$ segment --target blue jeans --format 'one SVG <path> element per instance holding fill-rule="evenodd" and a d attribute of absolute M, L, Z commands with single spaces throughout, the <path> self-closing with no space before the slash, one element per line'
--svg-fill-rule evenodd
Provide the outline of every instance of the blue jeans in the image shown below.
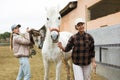
<path fill-rule="evenodd" d="M 27 57 L 20 57 L 19 59 L 20 65 L 18 75 L 16 80 L 22 80 L 24 77 L 24 80 L 30 80 L 31 75 L 30 68 L 29 58 Z"/>

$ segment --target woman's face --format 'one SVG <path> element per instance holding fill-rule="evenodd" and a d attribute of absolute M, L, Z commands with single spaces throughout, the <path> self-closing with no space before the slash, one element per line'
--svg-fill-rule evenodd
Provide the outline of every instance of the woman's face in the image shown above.
<path fill-rule="evenodd" d="M 84 30 L 84 23 L 78 23 L 76 26 L 79 32 L 83 32 Z"/>
<path fill-rule="evenodd" d="M 13 32 L 15 33 L 19 33 L 19 27 L 15 27 L 17 28 L 14 28 Z"/>

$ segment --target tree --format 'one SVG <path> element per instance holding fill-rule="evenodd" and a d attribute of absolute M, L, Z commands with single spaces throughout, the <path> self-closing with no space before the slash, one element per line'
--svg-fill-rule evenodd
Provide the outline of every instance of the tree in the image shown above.
<path fill-rule="evenodd" d="M 2 34 L 0 34 L 0 39 L 5 39 L 5 36 Z"/>
<path fill-rule="evenodd" d="M 9 32 L 5 32 L 3 35 L 6 37 L 4 38 L 10 38 L 10 33 Z"/>
<path fill-rule="evenodd" d="M 7 40 L 8 43 L 8 40 L 7 39 L 11 37 L 10 36 L 10 32 L 6 32 L 2 34 L 0 34 L 0 43 L 2 41 L 6 41 Z"/>

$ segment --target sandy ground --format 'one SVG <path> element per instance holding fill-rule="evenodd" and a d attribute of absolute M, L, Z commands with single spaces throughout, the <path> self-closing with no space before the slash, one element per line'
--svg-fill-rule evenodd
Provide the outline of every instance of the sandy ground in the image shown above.
<path fill-rule="evenodd" d="M 12 52 L 10 50 L 8 46 L 4 47 L 0 46 L 0 80 L 15 80 L 18 72 L 19 64 L 18 59 L 14 57 Z M 40 51 L 40 50 L 37 49 L 37 54 L 31 58 L 30 57 L 31 71 L 32 75 L 31 76 L 31 80 L 43 80 L 44 74 L 44 69 L 43 65 L 42 58 Z M 55 80 L 55 65 L 53 63 L 49 63 L 52 65 L 50 67 L 49 80 Z M 108 80 L 106 79 L 101 76 L 97 74 L 91 73 L 92 75 L 92 79 L 90 80 Z M 61 80 L 67 80 L 66 77 L 66 73 L 65 68 L 66 67 L 62 66 L 61 76 Z"/>

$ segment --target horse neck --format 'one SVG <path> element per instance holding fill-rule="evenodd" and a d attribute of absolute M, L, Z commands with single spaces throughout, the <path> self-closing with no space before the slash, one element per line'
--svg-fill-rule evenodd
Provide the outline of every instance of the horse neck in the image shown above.
<path fill-rule="evenodd" d="M 51 30 L 47 29 L 45 40 L 46 43 L 50 45 L 51 45 L 55 44 L 53 43 L 50 35 L 50 31 Z"/>

